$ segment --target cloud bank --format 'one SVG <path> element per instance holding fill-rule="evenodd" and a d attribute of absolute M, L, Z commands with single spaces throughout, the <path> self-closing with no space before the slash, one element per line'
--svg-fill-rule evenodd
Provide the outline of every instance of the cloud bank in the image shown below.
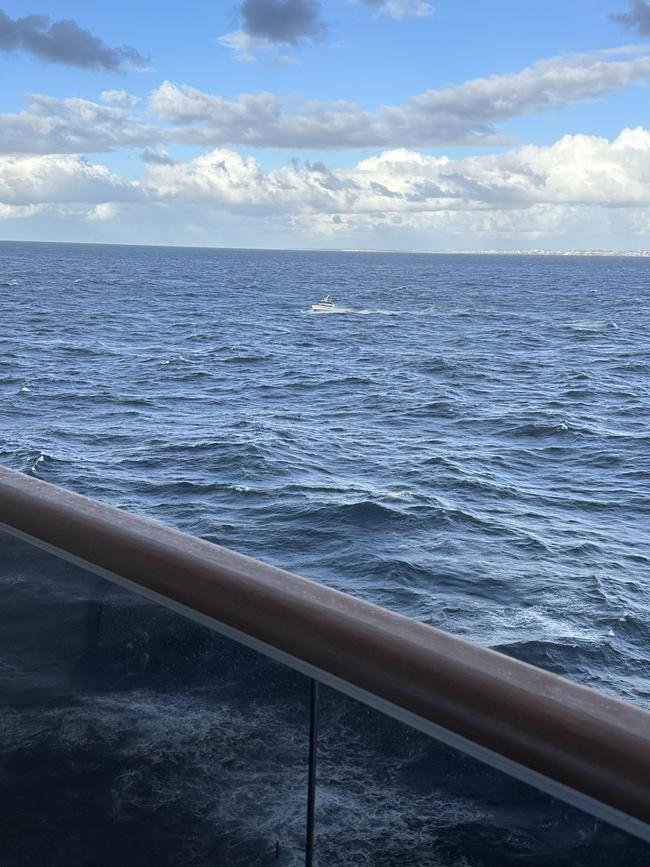
<path fill-rule="evenodd" d="M 44 61 L 86 69 L 110 71 L 119 71 L 144 68 L 149 64 L 149 59 L 132 47 L 126 46 L 111 48 L 100 39 L 81 27 L 73 20 L 63 20 L 52 22 L 48 15 L 31 15 L 13 20 L 0 9 L 0 52 L 24 51 Z"/>
<path fill-rule="evenodd" d="M 256 159 L 221 147 L 182 163 L 164 153 L 144 152 L 145 172 L 138 181 L 128 181 L 103 166 L 75 155 L 0 156 L 0 199 L 4 204 L 28 206 L 54 202 L 89 203 L 133 201 L 202 203 L 243 212 L 331 214 L 346 217 L 352 214 L 421 213 L 456 210 L 525 209 L 540 205 L 596 205 L 621 208 L 650 206 L 650 131 L 638 128 L 624 130 L 612 141 L 596 136 L 581 135 L 565 136 L 547 147 L 528 145 L 501 153 L 456 159 L 430 156 L 403 148 L 390 150 L 363 160 L 350 169 L 335 169 L 324 163 L 294 160 L 282 167 L 265 172 Z"/>
<path fill-rule="evenodd" d="M 177 143 L 206 147 L 246 145 L 261 148 L 333 150 L 460 145 L 510 145 L 513 141 L 498 130 L 498 125 L 511 119 L 597 97 L 650 77 L 650 55 L 627 50 L 622 59 L 612 59 L 610 51 L 547 59 L 515 73 L 474 79 L 454 86 L 426 91 L 398 105 L 384 106 L 372 112 L 350 101 L 284 101 L 270 93 L 243 94 L 234 99 L 166 81 L 153 91 L 143 112 L 137 105 L 138 100 L 124 91 L 104 91 L 101 97 L 105 104 L 76 98 L 61 99 L 37 94 L 30 95 L 27 108 L 20 113 L 0 115 L 0 153 L 96 153 L 123 148 L 144 148 Z"/>
<path fill-rule="evenodd" d="M 266 172 L 255 158 L 221 147 L 184 162 L 175 161 L 163 153 L 144 152 L 143 175 L 133 182 L 101 165 L 76 155 L 0 156 L 0 214 L 5 238 L 11 234 L 7 227 L 30 220 L 35 232 L 42 226 L 50 238 L 74 236 L 125 242 L 220 244 L 238 245 L 246 237 L 259 246 L 337 246 L 414 249 L 484 246 L 646 247 L 650 229 L 650 130 L 625 129 L 613 140 L 587 135 L 565 136 L 548 147 L 528 145 L 501 153 L 454 159 L 430 156 L 407 149 L 392 149 L 360 161 L 352 168 L 338 169 L 321 161 L 295 161 Z"/>
<path fill-rule="evenodd" d="M 525 209 L 537 205 L 594 204 L 612 207 L 650 206 L 650 131 L 626 128 L 614 141 L 587 135 L 565 136 L 549 147 L 528 145 L 499 154 L 475 156 L 457 160 L 446 157 L 432 157 L 405 149 L 391 150 L 361 161 L 353 169 L 331 169 L 322 162 L 296 162 L 265 173 L 254 157 L 245 157 L 226 149 L 217 149 L 185 163 L 153 162 L 141 183 L 150 198 L 215 203 L 225 207 L 293 212 L 297 211 L 339 214 L 454 210 Z"/>
<path fill-rule="evenodd" d="M 372 113 L 357 104 L 342 100 L 334 102 L 314 101 L 302 103 L 291 109 L 270 93 L 246 94 L 233 101 L 192 87 L 165 82 L 151 95 L 150 110 L 176 127 L 172 135 L 178 141 L 206 146 L 226 144 L 303 149 L 349 149 L 403 146 L 422 147 L 445 145 L 486 145 L 507 143 L 507 139 L 493 127 L 497 123 L 586 99 L 594 98 L 650 76 L 650 57 L 646 54 L 613 61 L 609 54 L 594 53 L 556 57 L 541 61 L 517 73 L 474 79 L 458 85 L 425 92 L 397 106 L 385 106 Z"/>

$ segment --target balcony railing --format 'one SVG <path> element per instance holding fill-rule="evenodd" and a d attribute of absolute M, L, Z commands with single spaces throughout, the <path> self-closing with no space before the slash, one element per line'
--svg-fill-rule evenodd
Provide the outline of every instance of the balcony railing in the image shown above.
<path fill-rule="evenodd" d="M 346 755 L 346 769 L 383 763 L 379 741 L 373 759 L 364 752 L 382 718 L 397 719 L 405 743 L 413 729 L 634 836 L 650 843 L 650 712 L 348 595 L 153 522 L 0 467 L 0 525 L 7 551 L 0 567 L 0 600 L 13 642 L 4 663 L 12 670 L 27 665 L 19 681 L 54 684 L 65 669 L 66 689 L 94 695 L 105 713 L 108 694 L 116 712 L 122 706 L 127 730 L 138 702 L 121 705 L 117 697 L 137 686 L 140 696 L 167 695 L 160 660 L 174 654 L 175 701 L 192 702 L 169 708 L 169 730 L 215 687 L 201 720 L 218 717 L 220 738 L 235 721 L 248 740 L 234 756 L 232 744 L 210 766 L 222 783 L 221 794 L 200 821 L 242 826 L 250 816 L 255 830 L 221 833 L 212 864 L 289 864 L 299 851 L 309 865 L 318 855 L 320 801 L 317 756 L 325 778 L 335 782 L 340 772 L 333 767 L 338 748 Z M 176 619 L 161 621 L 158 607 L 144 607 L 136 628 L 117 601 L 89 573 L 128 590 L 222 635 L 213 651 L 193 637 L 189 655 L 177 655 L 187 637 Z M 56 627 L 66 630 L 62 591 L 71 599 L 84 598 L 87 606 L 83 629 L 84 651 L 57 648 Z M 41 702 L 39 724 L 24 711 L 25 699 L 13 703 L 17 689 L 3 690 L 0 683 L 0 706 L 11 709 L 31 744 L 47 738 Z M 32 790 L 20 807 L 25 827 L 46 827 L 55 800 L 44 807 Z M 23 647 L 24 615 L 12 595 L 17 587 L 29 590 L 35 611 L 29 648 Z M 294 755 L 288 744 L 305 751 L 305 760 L 287 798 L 279 794 Z M 264 798 L 286 804 L 272 822 L 296 829 L 272 841 Z M 263 747 L 251 733 L 251 719 L 264 705 L 272 740 Z M 336 797 L 323 805 L 330 823 L 345 820 Z M 363 847 L 363 834 L 346 835 L 342 829 L 341 845 Z M 253 679 L 256 704 L 252 717 L 246 696 Z M 363 862 L 330 855 L 322 864 Z M 440 767 L 459 768 L 449 750 Z M 422 792 L 429 766 L 423 758 L 423 775 L 414 791 Z M 420 735 L 413 734 L 412 750 L 422 756 Z M 357 723 L 340 728 L 354 706 Z M 55 725 L 70 722 L 74 701 Z M 134 771 L 120 765 L 121 787 Z M 61 784 L 74 800 L 74 779 Z M 200 772 L 186 761 L 187 774 L 205 773 L 205 761 Z M 3 758 L 11 764 L 11 742 L 7 742 Z M 71 564 L 72 573 L 61 573 L 61 560 Z M 15 750 L 27 761 L 26 747 L 18 743 Z M 173 745 L 166 741 L 175 761 L 180 761 Z M 306 825 L 302 824 L 301 791 Z"/>

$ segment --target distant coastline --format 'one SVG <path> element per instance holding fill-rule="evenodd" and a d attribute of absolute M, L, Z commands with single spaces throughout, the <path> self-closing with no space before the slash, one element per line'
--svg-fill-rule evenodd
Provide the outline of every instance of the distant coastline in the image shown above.
<path fill-rule="evenodd" d="M 409 250 L 351 249 L 329 250 L 333 252 L 366 253 L 392 253 L 430 255 L 477 255 L 510 256 L 533 256 L 596 257 L 631 257 L 650 258 L 650 250 L 592 250 L 530 249 L 495 249 L 425 250 L 414 249 Z"/>
<path fill-rule="evenodd" d="M 639 257 L 646 258 L 650 257 L 650 250 L 627 250 L 623 251 L 609 250 L 570 250 L 548 249 L 482 249 L 478 250 L 454 251 L 444 251 L 449 254 L 454 254 L 497 255 L 507 255 L 516 256 L 520 255 L 549 256 L 568 256 L 591 257 Z"/>
<path fill-rule="evenodd" d="M 181 249 L 268 252 L 321 253 L 393 254 L 410 255 L 470 255 L 511 256 L 618 257 L 650 258 L 650 250 L 587 250 L 571 249 L 567 250 L 539 248 L 529 249 L 522 248 L 502 249 L 495 248 L 477 249 L 440 249 L 436 250 L 416 249 L 309 247 L 242 247 L 186 245 L 143 244 L 85 241 L 54 241 L 39 239 L 10 239 L 0 239 L 2 245 L 18 244 L 53 245 L 80 247 L 112 247 L 166 249 Z"/>

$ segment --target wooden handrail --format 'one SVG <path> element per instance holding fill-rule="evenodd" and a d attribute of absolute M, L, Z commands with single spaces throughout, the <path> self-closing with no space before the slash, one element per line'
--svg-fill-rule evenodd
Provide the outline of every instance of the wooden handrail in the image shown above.
<path fill-rule="evenodd" d="M 5 468 L 0 468 L 0 522 L 4 529 L 129 586 L 244 639 L 266 652 L 281 654 L 282 660 L 497 766 L 650 841 L 650 713 L 642 709 L 380 607 L 178 531 Z"/>

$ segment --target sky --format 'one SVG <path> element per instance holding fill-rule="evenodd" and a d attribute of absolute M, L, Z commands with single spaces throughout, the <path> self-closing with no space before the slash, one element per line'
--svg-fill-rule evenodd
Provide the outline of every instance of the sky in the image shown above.
<path fill-rule="evenodd" d="M 235 0 L 225 3 L 188 0 L 180 6 L 146 0 L 93 5 L 79 0 L 0 0 L 0 239 L 302 249 L 441 250 L 517 249 L 650 250 L 650 3 L 643 0 L 492 0 Z"/>

